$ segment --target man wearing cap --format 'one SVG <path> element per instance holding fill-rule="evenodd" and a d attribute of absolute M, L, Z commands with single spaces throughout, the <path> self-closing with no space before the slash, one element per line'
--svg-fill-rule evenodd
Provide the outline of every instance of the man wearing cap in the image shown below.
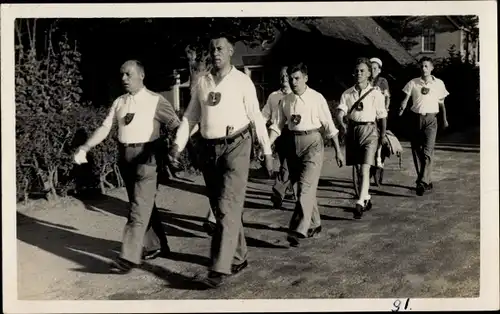
<path fill-rule="evenodd" d="M 170 160 L 175 163 L 180 153 L 184 149 L 190 134 L 190 130 L 199 122 L 206 165 L 204 166 L 207 190 L 215 213 L 217 227 L 212 237 L 210 254 L 212 262 L 207 276 L 201 282 L 211 289 L 223 284 L 227 276 L 238 273 L 248 265 L 246 244 L 242 219 L 242 215 L 249 172 L 252 143 L 250 131 L 250 123 L 255 124 L 256 134 L 260 145 L 263 149 L 266 168 L 271 174 L 273 164 L 271 148 L 264 120 L 259 108 L 259 104 L 255 87 L 250 78 L 231 64 L 231 57 L 234 52 L 234 45 L 225 37 L 221 36 L 210 40 L 210 51 L 213 67 L 211 71 L 197 79 L 194 93 L 184 115 L 169 156 Z"/>
<path fill-rule="evenodd" d="M 441 109 L 442 113 L 442 119 L 443 128 L 447 128 L 448 124 L 444 102 L 445 97 L 449 94 L 443 81 L 432 75 L 433 65 L 432 59 L 424 56 L 420 61 L 421 77 L 416 78 L 407 83 L 403 90 L 406 96 L 401 105 L 399 115 L 402 115 L 411 96 L 413 103 L 411 110 L 411 123 L 410 127 L 412 131 L 411 147 L 417 176 L 416 184 L 417 188 L 417 195 L 421 196 L 426 191 L 431 191 L 433 188 L 431 177 L 433 157 L 435 141 L 438 127 L 437 115 Z"/>
<path fill-rule="evenodd" d="M 380 75 L 382 67 L 382 61 L 378 58 L 372 58 L 370 59 L 371 65 L 371 67 L 373 75 L 372 82 L 372 86 L 377 88 L 381 91 L 385 98 L 385 106 L 387 111 L 389 111 L 390 101 L 390 96 L 389 85 L 387 79 L 381 76 Z"/>
<path fill-rule="evenodd" d="M 167 254 L 170 250 L 155 203 L 155 198 L 157 190 L 157 159 L 158 145 L 161 145 L 160 134 L 160 126 L 164 123 L 171 134 L 179 126 L 180 122 L 171 104 L 162 96 L 147 89 L 143 83 L 145 75 L 144 68 L 140 62 L 135 60 L 129 60 L 121 66 L 122 81 L 127 93 L 119 97 L 114 101 L 104 122 L 94 133 L 85 144 L 80 147 L 74 157 L 76 163 L 80 164 L 86 162 L 86 154 L 89 150 L 103 141 L 108 135 L 115 121 L 118 125 L 119 155 L 119 163 L 120 171 L 125 183 L 130 205 L 128 219 L 124 229 L 122 247 L 120 256 L 111 264 L 111 271 L 115 273 L 124 274 L 140 264 L 143 256 L 143 245 L 146 245 L 146 257 L 154 258 L 161 253 Z M 156 229 L 156 236 L 151 233 Z"/>
<path fill-rule="evenodd" d="M 282 104 L 272 117 L 272 124 L 269 128 L 271 142 L 276 141 L 286 123 L 291 133 L 286 139 L 289 150 L 287 157 L 287 162 L 289 167 L 291 184 L 297 183 L 297 199 L 295 209 L 289 225 L 289 230 L 287 239 L 291 246 L 298 246 L 301 238 L 312 237 L 321 231 L 321 223 L 316 196 L 319 179 L 323 162 L 324 148 L 323 137 L 319 130 L 323 127 L 327 138 L 332 139 L 336 154 L 337 163 L 340 168 L 343 164 L 343 157 L 337 137 L 338 130 L 335 126 L 325 98 L 318 92 L 307 86 L 308 74 L 307 67 L 302 62 L 288 68 L 291 88 L 293 92 L 285 96 L 282 100 Z"/>
<path fill-rule="evenodd" d="M 382 145 L 385 140 L 386 122 L 387 113 L 384 102 L 384 98 L 380 90 L 373 87 L 370 83 L 372 72 L 370 61 L 366 58 L 359 58 L 356 62 L 355 70 L 356 84 L 352 87 L 346 90 L 341 96 L 337 118 L 340 126 L 346 135 L 346 164 L 351 166 L 360 167 L 361 173 L 361 185 L 360 194 L 353 213 L 355 219 L 360 219 L 366 210 L 370 210 L 372 206 L 371 198 L 369 191 L 370 168 L 375 164 L 375 157 L 377 148 Z M 346 128 L 344 121 L 344 115 L 349 119 L 347 132 L 345 132 Z M 379 128 L 375 125 L 378 120 Z"/>
<path fill-rule="evenodd" d="M 275 149 L 278 154 L 280 163 L 280 169 L 278 174 L 275 179 L 275 183 L 273 187 L 273 194 L 271 197 L 274 209 L 281 209 L 282 204 L 287 192 L 291 190 L 290 194 L 294 197 L 293 185 L 290 184 L 288 166 L 287 168 L 286 155 L 287 148 L 286 138 L 289 134 L 289 129 L 285 126 L 279 138 L 274 143 Z M 265 105 L 262 110 L 262 114 L 266 122 L 270 122 L 273 112 L 275 112 L 282 103 L 281 101 L 287 94 L 291 93 L 287 71 L 287 66 L 282 66 L 280 73 L 280 81 L 281 87 L 279 90 L 272 92 L 269 96 Z"/>

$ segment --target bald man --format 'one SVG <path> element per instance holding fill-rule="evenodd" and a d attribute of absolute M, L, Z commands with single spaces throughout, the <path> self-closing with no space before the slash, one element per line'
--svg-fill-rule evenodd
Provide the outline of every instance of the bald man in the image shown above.
<path fill-rule="evenodd" d="M 157 190 L 157 160 L 158 146 L 162 141 L 160 137 L 160 127 L 163 123 L 172 134 L 178 127 L 180 122 L 171 104 L 162 96 L 147 89 L 143 82 L 145 75 L 144 68 L 140 62 L 135 60 L 129 60 L 121 66 L 122 82 L 126 92 L 114 101 L 105 120 L 84 145 L 80 146 L 74 157 L 76 164 L 86 163 L 86 153 L 105 139 L 109 134 L 114 123 L 118 123 L 119 157 L 119 168 L 125 183 L 129 201 L 129 208 L 128 219 L 124 229 L 121 255 L 111 264 L 111 272 L 121 274 L 127 273 L 142 262 L 142 258 L 152 258 L 169 253 L 170 251 L 155 202 L 155 198 Z"/>

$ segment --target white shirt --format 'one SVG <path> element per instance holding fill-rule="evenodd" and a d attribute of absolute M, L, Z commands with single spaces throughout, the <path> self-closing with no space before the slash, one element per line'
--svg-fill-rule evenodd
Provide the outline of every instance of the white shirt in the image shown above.
<path fill-rule="evenodd" d="M 324 127 L 327 138 L 333 138 L 338 132 L 338 131 L 334 124 L 331 113 L 328 107 L 327 102 L 323 95 L 309 87 L 306 87 L 306 89 L 302 95 L 298 95 L 291 93 L 283 97 L 281 106 L 273 114 L 270 129 L 281 135 L 281 131 L 286 123 L 291 131 L 304 131 L 317 129 Z M 292 123 L 291 119 L 292 115 L 301 115 L 300 123 L 296 124 Z"/>
<path fill-rule="evenodd" d="M 263 116 L 265 121 L 269 121 L 270 120 L 272 116 L 272 112 L 276 111 L 279 104 L 282 99 L 288 93 L 284 93 L 281 89 L 276 91 L 275 91 L 270 94 L 265 105 L 262 110 L 262 114 Z"/>
<path fill-rule="evenodd" d="M 114 122 L 118 122 L 118 140 L 122 143 L 142 143 L 154 141 L 160 137 L 160 124 L 165 123 L 169 129 L 175 129 L 180 123 L 170 103 L 162 96 L 149 90 L 144 87 L 134 95 L 129 94 L 125 94 L 117 98 L 113 103 L 109 112 L 102 125 L 108 133 L 111 129 Z M 125 117 L 128 113 L 133 113 L 134 115 L 130 123 L 125 125 Z"/>
<path fill-rule="evenodd" d="M 374 89 L 361 101 L 363 104 L 363 110 L 359 111 L 354 108 L 347 117 L 351 120 L 358 122 L 373 122 L 377 119 L 382 119 L 387 117 L 387 111 L 385 107 L 385 98 L 379 89 Z M 347 115 L 353 105 L 359 98 L 370 90 L 373 86 L 369 83 L 366 88 L 359 92 L 354 86 L 348 89 L 341 95 L 340 102 L 337 109 L 344 111 Z"/>
<path fill-rule="evenodd" d="M 446 88 L 442 80 L 439 79 L 432 76 L 432 79 L 427 83 L 421 78 L 416 78 L 407 83 L 403 89 L 403 93 L 404 92 L 412 97 L 413 106 L 411 108 L 412 111 L 419 114 L 435 113 L 439 113 L 439 102 L 445 101 L 444 99 L 449 93 Z M 425 87 L 429 89 L 429 91 L 426 95 L 422 94 L 422 87 Z"/>
<path fill-rule="evenodd" d="M 265 154 L 270 154 L 272 153 L 265 123 L 259 108 L 259 104 L 255 87 L 250 77 L 238 70 L 233 66 L 227 75 L 216 85 L 213 76 L 209 73 L 198 78 L 192 90 L 192 95 L 191 100 L 185 112 L 181 125 L 178 130 L 175 142 L 182 152 L 189 138 L 190 130 L 198 123 L 200 123 L 200 131 L 202 136 L 206 139 L 213 139 L 222 138 L 228 136 L 226 132 L 228 125 L 235 131 L 244 128 L 252 121 L 255 125 L 256 131 L 259 142 L 263 148 Z M 211 92 L 221 97 L 219 101 L 216 105 L 211 105 L 212 101 Z"/>

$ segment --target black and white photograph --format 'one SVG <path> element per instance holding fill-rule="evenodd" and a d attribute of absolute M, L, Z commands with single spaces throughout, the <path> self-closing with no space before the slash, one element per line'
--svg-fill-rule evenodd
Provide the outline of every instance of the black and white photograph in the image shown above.
<path fill-rule="evenodd" d="M 498 97 L 496 1 L 417 2 L 374 2 L 319 3 L 51 4 L 1 4 L 3 301 L 5 313 L 146 312 L 392 311 L 499 309 Z"/>

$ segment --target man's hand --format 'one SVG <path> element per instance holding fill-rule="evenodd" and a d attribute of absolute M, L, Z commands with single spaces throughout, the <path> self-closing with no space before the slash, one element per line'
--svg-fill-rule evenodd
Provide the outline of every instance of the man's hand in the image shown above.
<path fill-rule="evenodd" d="M 176 171 L 177 171 L 181 170 L 182 166 L 179 160 L 180 153 L 176 144 L 172 144 L 167 156 L 168 160 L 168 161 L 173 169 Z"/>
<path fill-rule="evenodd" d="M 343 153 L 341 151 L 337 151 L 336 154 L 336 161 L 339 168 L 343 167 L 344 163 L 345 163 L 345 159 Z"/>
<path fill-rule="evenodd" d="M 387 139 L 385 134 L 382 134 L 379 138 L 379 146 L 383 146 L 387 144 Z"/>
<path fill-rule="evenodd" d="M 405 110 L 405 107 L 400 107 L 399 110 L 398 115 L 401 116 L 402 116 Z"/>
<path fill-rule="evenodd" d="M 79 148 L 77 152 L 75 153 L 73 158 L 75 163 L 79 165 L 88 162 L 86 158 L 86 153 L 83 149 Z"/>
<path fill-rule="evenodd" d="M 447 129 L 449 126 L 448 122 L 446 118 L 444 118 L 443 121 L 442 127 L 443 129 Z"/>
<path fill-rule="evenodd" d="M 347 132 L 347 127 L 345 123 L 344 122 L 340 122 L 342 123 L 339 123 L 339 138 L 343 139 L 345 136 Z"/>
<path fill-rule="evenodd" d="M 264 165 L 268 173 L 269 177 L 272 177 L 273 171 L 273 158 L 271 154 L 265 154 L 264 157 Z"/>

